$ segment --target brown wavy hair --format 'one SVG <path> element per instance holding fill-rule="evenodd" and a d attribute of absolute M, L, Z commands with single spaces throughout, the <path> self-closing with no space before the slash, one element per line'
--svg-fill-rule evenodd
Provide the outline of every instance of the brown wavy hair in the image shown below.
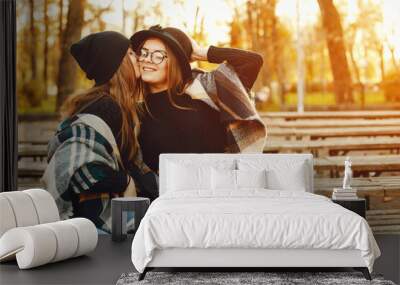
<path fill-rule="evenodd" d="M 70 117 L 77 114 L 90 104 L 104 96 L 108 96 L 117 103 L 121 110 L 122 118 L 122 125 L 118 135 L 121 134 L 122 142 L 121 149 L 128 151 L 128 157 L 129 161 L 135 161 L 139 148 L 138 136 L 140 129 L 140 124 L 138 116 L 139 109 L 138 104 L 142 96 L 142 88 L 139 80 L 136 79 L 133 63 L 131 61 L 127 53 L 121 63 L 118 69 L 110 80 L 105 84 L 91 88 L 82 92 L 72 95 L 65 101 L 61 107 L 61 116 L 64 118 Z"/>
<path fill-rule="evenodd" d="M 175 107 L 181 109 L 192 110 L 192 108 L 181 106 L 175 103 L 172 97 L 174 93 L 175 94 L 179 95 L 183 94 L 186 88 L 191 84 L 193 80 L 190 81 L 185 84 L 183 78 L 181 69 L 177 58 L 172 49 L 163 41 L 159 39 L 165 46 L 167 53 L 168 59 L 167 81 L 168 85 L 167 90 L 168 98 L 171 104 Z M 150 91 L 147 83 L 144 83 L 144 95 L 150 93 Z M 147 106 L 145 99 L 145 107 L 149 110 Z M 145 42 L 143 42 L 139 49 L 143 46 Z"/>

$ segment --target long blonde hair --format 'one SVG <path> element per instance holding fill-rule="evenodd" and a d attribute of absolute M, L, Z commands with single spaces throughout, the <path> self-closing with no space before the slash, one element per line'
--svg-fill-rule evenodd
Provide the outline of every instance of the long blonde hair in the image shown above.
<path fill-rule="evenodd" d="M 122 142 L 121 149 L 128 151 L 128 158 L 130 161 L 134 161 L 137 155 L 139 148 L 138 136 L 140 129 L 140 125 L 138 115 L 138 103 L 142 95 L 142 88 L 139 80 L 136 79 L 133 63 L 130 60 L 129 55 L 125 55 L 118 69 L 110 80 L 106 83 L 100 86 L 94 87 L 71 96 L 65 101 L 61 107 L 61 114 L 63 118 L 70 117 L 78 113 L 89 104 L 99 99 L 103 96 L 109 96 L 117 103 L 121 110 L 122 120 L 122 125 L 118 135 L 121 134 Z"/>

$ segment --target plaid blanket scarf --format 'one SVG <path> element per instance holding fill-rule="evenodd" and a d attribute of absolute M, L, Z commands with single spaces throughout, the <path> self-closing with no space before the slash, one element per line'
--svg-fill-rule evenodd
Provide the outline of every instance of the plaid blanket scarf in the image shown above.
<path fill-rule="evenodd" d="M 79 198 L 78 203 L 90 200 L 98 199 L 101 203 L 100 214 L 98 218 L 100 222 L 94 221 L 97 227 L 109 232 L 111 229 L 111 199 L 118 196 L 118 193 L 95 193 L 89 190 L 94 184 L 103 179 L 111 169 L 115 171 L 121 171 L 120 154 L 115 139 L 109 126 L 100 118 L 94 115 L 88 114 L 80 114 L 65 120 L 59 124 L 55 135 L 50 141 L 48 145 L 48 165 L 41 180 L 44 184 L 47 190 L 51 193 L 55 200 L 59 210 L 61 219 L 67 219 L 74 216 L 73 202 L 74 196 Z"/>
<path fill-rule="evenodd" d="M 194 99 L 198 99 L 203 101 L 211 107 L 220 111 L 220 121 L 227 126 L 227 144 L 225 148 L 225 152 L 233 153 L 248 152 L 258 153 L 263 151 L 267 134 L 266 127 L 260 118 L 255 108 L 250 100 L 249 95 L 232 66 L 227 63 L 223 63 L 216 69 L 210 72 L 204 72 L 197 69 L 193 70 L 194 82 L 184 91 Z"/>

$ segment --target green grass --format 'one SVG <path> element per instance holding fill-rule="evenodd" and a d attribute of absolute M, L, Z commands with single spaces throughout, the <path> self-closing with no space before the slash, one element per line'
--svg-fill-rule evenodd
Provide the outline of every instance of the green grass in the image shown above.
<path fill-rule="evenodd" d="M 309 105 L 313 106 L 316 105 L 320 106 L 325 105 L 334 105 L 335 103 L 335 97 L 333 93 L 329 93 L 319 92 L 317 93 L 307 93 L 305 94 L 304 103 L 305 105 Z M 285 95 L 285 105 L 297 105 L 298 100 L 297 95 L 296 93 L 289 93 Z"/>
<path fill-rule="evenodd" d="M 336 104 L 335 98 L 335 94 L 331 92 L 315 92 L 311 93 L 306 93 L 304 100 L 304 104 L 310 106 L 331 106 Z M 366 92 L 365 97 L 365 105 L 385 104 L 386 100 L 383 91 L 376 92 Z M 297 93 L 288 93 L 285 97 L 285 105 L 297 105 Z M 361 93 L 355 93 L 354 95 L 355 103 L 357 104 L 361 104 Z"/>

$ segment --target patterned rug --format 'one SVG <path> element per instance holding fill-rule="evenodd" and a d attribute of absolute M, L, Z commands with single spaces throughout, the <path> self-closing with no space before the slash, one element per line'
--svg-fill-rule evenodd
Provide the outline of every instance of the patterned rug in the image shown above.
<path fill-rule="evenodd" d="M 161 285 L 165 284 L 180 285 L 192 284 L 235 285 L 257 284 L 276 285 L 318 284 L 325 285 L 367 284 L 370 285 L 396 285 L 392 281 L 384 280 L 381 275 L 372 275 L 373 281 L 366 280 L 361 272 L 155 272 L 149 271 L 144 280 L 138 281 L 139 273 L 132 273 L 122 274 L 115 285 L 154 284 Z"/>

